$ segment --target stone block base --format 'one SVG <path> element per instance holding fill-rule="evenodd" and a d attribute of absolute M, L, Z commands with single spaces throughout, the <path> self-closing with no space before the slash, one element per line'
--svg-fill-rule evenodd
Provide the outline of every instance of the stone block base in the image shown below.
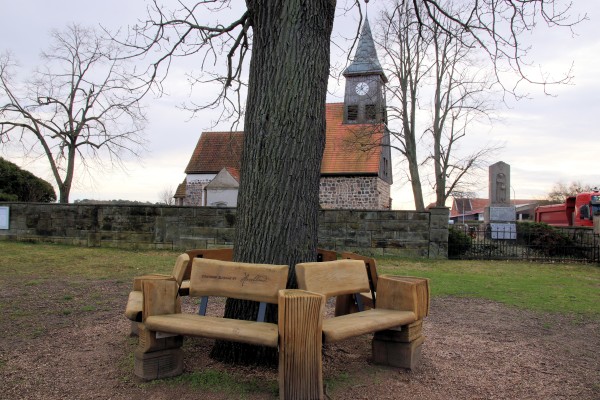
<path fill-rule="evenodd" d="M 372 342 L 372 350 L 373 362 L 377 364 L 407 369 L 415 369 L 419 364 L 421 356 L 421 350 L 425 337 L 422 336 L 408 343 L 398 342 L 378 339 L 376 335 Z"/>
<path fill-rule="evenodd" d="M 183 370 L 183 351 L 179 348 L 146 353 L 139 350 L 135 350 L 134 372 L 136 376 L 144 380 L 148 380 L 159 379 L 176 376 L 182 374 Z"/>

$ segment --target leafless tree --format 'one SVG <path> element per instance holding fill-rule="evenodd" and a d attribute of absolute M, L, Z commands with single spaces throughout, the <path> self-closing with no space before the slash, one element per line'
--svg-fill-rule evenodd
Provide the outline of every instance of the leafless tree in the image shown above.
<path fill-rule="evenodd" d="M 384 51 L 390 81 L 387 87 L 389 100 L 388 113 L 390 132 L 395 139 L 392 144 L 401 154 L 406 161 L 416 209 L 422 211 L 425 207 L 423 196 L 422 179 L 428 177 L 427 170 L 433 169 L 431 186 L 436 195 L 436 206 L 444 206 L 447 199 L 453 191 L 464 189 L 470 175 L 483 165 L 486 158 L 497 149 L 493 146 L 487 146 L 465 156 L 461 156 L 457 148 L 460 141 L 464 139 L 476 120 L 481 117 L 488 117 L 494 104 L 488 101 L 490 80 L 483 68 L 477 66 L 472 55 L 477 49 L 473 40 L 469 41 L 462 27 L 431 25 L 422 26 L 418 16 L 425 13 L 425 4 L 416 4 L 421 8 L 416 10 L 413 2 L 399 2 L 390 10 L 383 13 L 381 21 L 382 31 L 380 43 Z M 427 123 L 424 118 L 419 119 L 419 113 L 423 114 L 428 109 L 431 117 Z"/>
<path fill-rule="evenodd" d="M 548 201 L 554 203 L 564 203 L 567 197 L 574 196 L 577 194 L 585 192 L 590 192 L 598 188 L 590 184 L 584 184 L 579 181 L 572 181 L 569 185 L 562 182 L 559 182 L 555 184 L 550 192 L 548 193 L 547 198 Z"/>
<path fill-rule="evenodd" d="M 174 195 L 174 191 L 172 187 L 169 186 L 160 191 L 158 195 L 160 204 L 170 205 L 174 205 L 175 203 Z"/>
<path fill-rule="evenodd" d="M 520 97 L 517 88 L 523 82 L 542 85 L 544 90 L 550 85 L 569 83 L 572 78 L 571 69 L 565 71 L 561 76 L 552 77 L 536 67 L 532 69 L 532 60 L 528 57 L 532 46 L 525 42 L 526 34 L 543 25 L 552 28 L 565 28 L 573 34 L 573 27 L 582 21 L 588 19 L 586 15 L 571 16 L 572 1 L 568 0 L 468 0 L 464 1 L 446 0 L 399 0 L 403 3 L 412 2 L 416 10 L 426 10 L 417 12 L 417 18 L 421 26 L 426 27 L 436 26 L 447 34 L 465 42 L 469 46 L 475 46 L 481 49 L 493 67 L 496 82 L 500 84 L 505 91 Z M 515 79 L 507 79 L 503 73 L 509 71 L 516 72 Z M 461 36 L 454 36 L 459 31 Z"/>
<path fill-rule="evenodd" d="M 315 259 L 318 236 L 318 225 L 320 164 L 325 140 L 325 104 L 329 66 L 330 42 L 336 4 L 336 0 L 277 0 L 266 2 L 247 0 L 244 9 L 233 11 L 230 0 L 212 0 L 185 2 L 181 0 L 176 9 L 167 9 L 157 2 L 153 3 L 148 20 L 133 31 L 129 41 L 138 54 L 158 57 L 152 62 L 147 79 L 159 87 L 173 62 L 179 57 L 198 56 L 198 66 L 205 70 L 205 78 L 223 85 L 216 99 L 202 107 L 227 107 L 235 113 L 244 111 L 245 134 L 235 236 L 234 258 L 239 261 L 284 264 L 291 265 L 289 286 L 295 285 L 294 264 Z M 517 36 L 524 30 L 533 28 L 539 17 L 551 24 L 567 24 L 566 15 L 551 7 L 559 0 L 497 0 L 469 1 L 471 9 L 455 15 L 434 0 L 411 0 L 425 5 L 425 12 L 417 16 L 419 24 L 459 25 L 473 36 L 478 44 L 484 47 L 495 66 L 505 59 L 516 61 L 514 68 L 521 71 L 523 49 Z M 225 315 L 249 319 L 256 315 L 257 307 L 239 302 L 228 302 Z M 264 360 L 264 356 L 250 351 L 214 352 L 221 359 L 237 359 L 253 362 Z M 248 92 L 244 108 L 240 97 L 246 87 Z M 211 67 L 224 59 L 222 71 Z"/>
<path fill-rule="evenodd" d="M 487 157 L 498 149 L 494 146 L 486 146 L 462 157 L 457 156 L 459 141 L 464 140 L 468 132 L 473 132 L 473 124 L 482 118 L 489 121 L 494 105 L 489 99 L 489 89 L 492 83 L 485 71 L 478 66 L 472 54 L 476 44 L 463 36 L 469 34 L 461 31 L 452 31 L 452 27 L 433 25 L 431 32 L 433 59 L 431 73 L 434 84 L 434 92 L 432 104 L 432 112 L 433 116 L 431 126 L 428 130 L 432 139 L 432 150 L 428 156 L 433 164 L 434 176 L 434 186 L 436 194 L 436 206 L 444 206 L 448 197 L 456 190 L 461 190 L 466 177 L 484 166 Z"/>
<path fill-rule="evenodd" d="M 123 60 L 118 60 L 119 49 L 114 42 L 100 38 L 95 31 L 72 24 L 63 32 L 56 31 L 52 33 L 53 45 L 41 55 L 42 65 L 34 71 L 31 78 L 16 86 L 13 71 L 15 65 L 8 54 L 0 58 L 0 137 L 3 143 L 12 141 L 21 145 L 27 156 L 44 157 L 48 160 L 59 191 L 59 202 L 68 203 L 76 168 L 82 168 L 89 172 L 93 163 L 100 164 L 108 160 L 111 166 L 121 165 L 122 157 L 126 154 L 137 156 L 144 143 L 141 135 L 146 120 L 139 102 L 139 93 L 130 87 L 134 81 Z"/>
<path fill-rule="evenodd" d="M 385 53 L 384 59 L 388 66 L 389 83 L 386 88 L 388 100 L 388 127 L 392 136 L 396 139 L 391 144 L 403 157 L 407 164 L 408 172 L 407 176 L 411 184 L 415 208 L 420 211 L 425 209 L 420 172 L 420 164 L 417 151 L 420 134 L 417 131 L 418 95 L 421 83 L 428 73 L 430 68 L 425 63 L 424 56 L 431 40 L 430 35 L 425 35 L 417 19 L 417 13 L 411 3 L 398 3 L 394 9 L 382 14 L 382 24 L 381 46 Z M 400 129 L 392 129 L 397 125 Z"/>

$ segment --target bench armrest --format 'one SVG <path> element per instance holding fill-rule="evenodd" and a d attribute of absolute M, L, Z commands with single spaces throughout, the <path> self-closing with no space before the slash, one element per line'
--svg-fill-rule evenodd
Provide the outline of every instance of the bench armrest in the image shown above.
<path fill-rule="evenodd" d="M 417 320 L 421 319 L 428 315 L 429 311 L 429 280 L 425 278 L 407 277 L 387 275 L 381 275 L 378 280 L 377 293 L 377 308 L 404 311 L 411 311 L 415 313 Z"/>
<path fill-rule="evenodd" d="M 142 281 L 151 279 L 160 280 L 173 280 L 175 279 L 172 275 L 153 273 L 151 274 L 150 274 L 134 277 L 133 282 L 133 291 L 142 291 Z"/>
<path fill-rule="evenodd" d="M 142 317 L 144 322 L 148 316 L 181 313 L 181 301 L 178 292 L 179 287 L 175 280 L 147 279 L 142 280 L 143 302 Z"/>

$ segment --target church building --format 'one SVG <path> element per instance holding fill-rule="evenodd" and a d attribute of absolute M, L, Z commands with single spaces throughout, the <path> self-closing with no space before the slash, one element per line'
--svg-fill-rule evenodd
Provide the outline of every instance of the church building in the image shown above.
<path fill-rule="evenodd" d="M 326 143 L 321 167 L 320 204 L 322 209 L 391 209 L 390 187 L 393 182 L 391 164 L 390 136 L 386 126 L 387 122 L 384 87 L 387 79 L 379 62 L 368 21 L 365 20 L 354 58 L 343 74 L 346 80 L 344 103 L 326 103 Z M 179 186 L 174 197 L 177 205 L 235 207 L 237 203 L 237 190 L 239 183 L 244 132 L 203 132 L 200 137 L 185 171 L 186 179 Z"/>

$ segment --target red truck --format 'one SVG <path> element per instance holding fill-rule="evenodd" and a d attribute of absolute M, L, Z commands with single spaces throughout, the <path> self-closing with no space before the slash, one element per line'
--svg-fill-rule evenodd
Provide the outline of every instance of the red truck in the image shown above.
<path fill-rule="evenodd" d="M 549 205 L 545 206 L 540 206 L 535 209 L 535 222 L 541 222 L 556 226 L 573 226 L 592 227 L 594 218 L 600 218 L 600 191 L 596 190 L 592 192 L 579 193 L 575 196 L 569 196 L 564 204 Z"/>

